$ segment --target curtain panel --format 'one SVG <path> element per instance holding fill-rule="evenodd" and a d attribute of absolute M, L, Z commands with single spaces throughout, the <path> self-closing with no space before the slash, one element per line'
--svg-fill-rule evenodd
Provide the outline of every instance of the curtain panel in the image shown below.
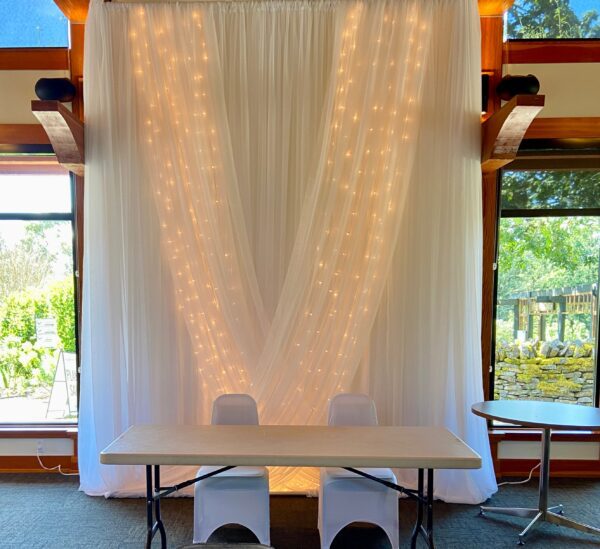
<path fill-rule="evenodd" d="M 480 359 L 481 211 L 479 159 L 479 24 L 476 2 L 464 0 L 296 0 L 123 4 L 92 1 L 86 34 L 86 195 L 80 444 L 81 488 L 89 494 L 126 495 L 142 493 L 143 470 L 99 465 L 99 451 L 129 426 L 138 423 L 206 423 L 213 398 L 225 392 L 248 392 L 256 398 L 264 424 L 318 424 L 324 421 L 328 398 L 341 391 L 360 390 L 374 395 L 383 424 L 446 425 L 483 455 L 484 467 L 478 471 L 442 471 L 436 478 L 436 495 L 448 501 L 481 502 L 496 490 L 484 421 L 470 414 L 470 404 L 482 399 Z M 271 474 L 273 491 L 314 490 L 318 478 L 312 470 L 278 469 Z M 165 482 L 174 481 L 191 472 L 176 467 L 166 472 Z"/>

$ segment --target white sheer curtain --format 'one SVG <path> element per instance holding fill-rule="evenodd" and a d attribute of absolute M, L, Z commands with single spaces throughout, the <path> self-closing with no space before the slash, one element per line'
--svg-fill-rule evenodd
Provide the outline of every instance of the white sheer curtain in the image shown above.
<path fill-rule="evenodd" d="M 318 423 L 323 419 L 328 397 L 363 381 L 379 401 L 383 417 L 394 423 L 446 424 L 480 451 L 487 461 L 483 473 L 442 477 L 437 489 L 447 500 L 482 501 L 495 490 L 484 424 L 471 418 L 467 405 L 481 398 L 481 375 L 478 367 L 480 230 L 477 117 L 478 36 L 476 3 L 446 0 L 289 1 L 124 5 L 92 2 L 86 37 L 86 238 L 80 462 L 83 489 L 90 494 L 134 493 L 140 485 L 139 471 L 99 466 L 98 451 L 130 424 L 148 422 L 204 422 L 211 400 L 222 392 L 249 391 L 259 402 L 262 423 Z M 310 471 L 281 470 L 273 477 L 275 489 L 307 489 L 315 484 Z M 405 341 L 438 341 L 421 355 Z M 446 382 L 427 388 L 420 384 L 434 373 Z M 386 284 L 386 298 L 372 330 Z M 444 278 L 432 258 L 445 266 Z"/>

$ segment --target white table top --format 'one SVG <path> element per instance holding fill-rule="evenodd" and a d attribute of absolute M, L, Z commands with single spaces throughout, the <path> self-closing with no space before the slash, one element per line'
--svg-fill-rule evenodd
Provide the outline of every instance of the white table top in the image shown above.
<path fill-rule="evenodd" d="M 572 404 L 553 402 L 518 400 L 497 400 L 477 403 L 472 406 L 473 413 L 485 418 L 498 420 L 509 423 L 523 426 L 569 430 L 589 430 L 600 429 L 600 409 L 593 407 Z"/>
<path fill-rule="evenodd" d="M 461 440 L 445 428 L 431 427 L 338 427 L 316 426 L 224 426 L 137 425 L 130 428 L 100 453 L 100 462 L 105 464 L 154 465 L 234 465 L 373 467 L 422 468 L 439 469 L 476 469 L 481 467 L 481 457 Z"/>

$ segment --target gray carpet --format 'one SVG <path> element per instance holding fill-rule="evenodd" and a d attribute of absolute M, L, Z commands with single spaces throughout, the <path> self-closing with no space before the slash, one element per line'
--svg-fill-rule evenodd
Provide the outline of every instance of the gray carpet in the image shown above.
<path fill-rule="evenodd" d="M 0 548 L 141 548 L 145 539 L 145 504 L 143 499 L 110 499 L 89 497 L 78 491 L 78 477 L 61 477 L 57 475 L 34 475 L 0 474 Z M 515 548 L 518 534 L 526 523 L 525 519 L 498 516 L 477 517 L 478 507 L 435 502 L 435 535 L 437 548 Z M 319 538 L 317 528 L 317 499 L 286 496 L 274 496 L 271 501 L 271 544 L 278 549 L 319 549 Z M 552 479 L 551 484 L 551 502 L 565 504 L 565 515 L 600 527 L 600 480 L 578 480 Z M 167 499 L 161 507 L 171 549 L 191 543 L 193 502 L 191 498 Z M 545 524 L 531 534 L 526 547 L 571 549 L 600 547 L 600 538 L 551 525 Z M 375 527 L 357 525 L 347 528 L 336 539 L 331 549 L 382 549 L 390 547 L 384 534 Z M 503 487 L 490 501 L 490 505 L 527 506 L 536 504 L 537 486 L 535 480 L 527 485 Z M 414 503 L 400 499 L 401 535 L 403 547 L 407 547 L 414 516 Z M 228 527 L 218 531 L 210 541 L 255 541 L 252 535 L 242 528 Z M 161 547 L 156 541 L 152 547 Z"/>

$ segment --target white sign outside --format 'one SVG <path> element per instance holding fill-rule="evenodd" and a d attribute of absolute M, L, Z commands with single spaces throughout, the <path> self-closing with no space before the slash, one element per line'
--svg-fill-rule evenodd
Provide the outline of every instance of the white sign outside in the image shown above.
<path fill-rule="evenodd" d="M 59 341 L 57 330 L 56 320 L 53 318 L 36 318 L 36 334 L 37 344 L 42 347 L 56 349 Z"/>

